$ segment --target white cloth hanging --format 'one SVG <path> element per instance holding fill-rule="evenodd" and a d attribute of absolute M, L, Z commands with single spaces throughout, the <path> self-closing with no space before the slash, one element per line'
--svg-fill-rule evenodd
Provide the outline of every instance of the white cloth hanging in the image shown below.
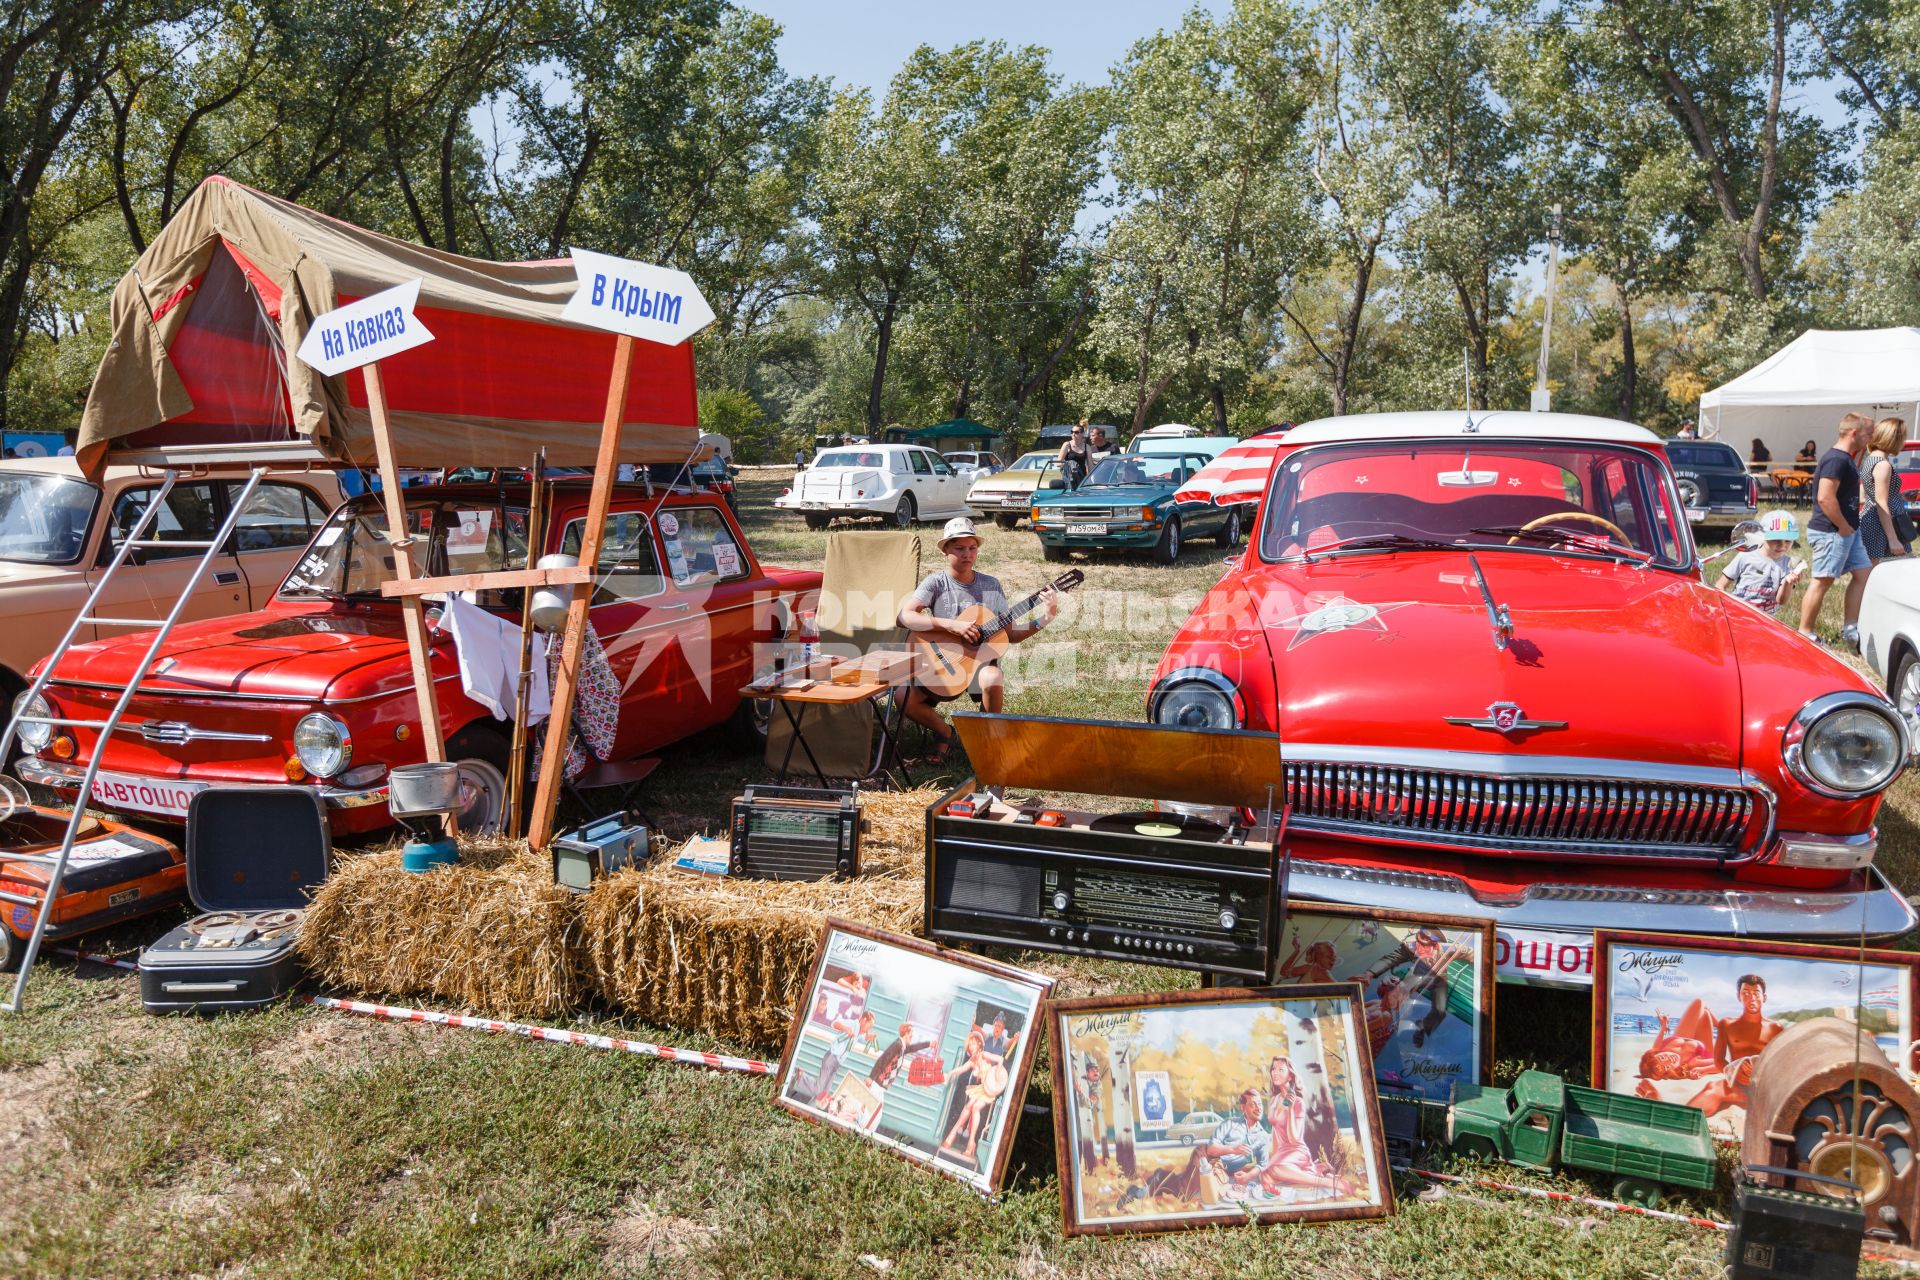
<path fill-rule="evenodd" d="M 512 720 L 518 692 L 521 634 L 519 626 L 485 610 L 458 593 L 447 597 L 440 624 L 455 642 L 463 690 L 498 719 Z M 547 716 L 551 703 L 541 635 L 536 634 L 528 696 L 528 724 L 537 724 Z"/>

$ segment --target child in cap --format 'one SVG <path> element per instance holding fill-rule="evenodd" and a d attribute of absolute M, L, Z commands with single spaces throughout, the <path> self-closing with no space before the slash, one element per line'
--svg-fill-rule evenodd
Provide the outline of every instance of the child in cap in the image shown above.
<path fill-rule="evenodd" d="M 1718 584 L 1720 589 L 1766 612 L 1775 613 L 1785 603 L 1792 585 L 1805 566 L 1790 554 L 1799 536 L 1794 516 L 1782 509 L 1767 512 L 1760 520 L 1761 547 L 1742 550 L 1726 565 Z"/>

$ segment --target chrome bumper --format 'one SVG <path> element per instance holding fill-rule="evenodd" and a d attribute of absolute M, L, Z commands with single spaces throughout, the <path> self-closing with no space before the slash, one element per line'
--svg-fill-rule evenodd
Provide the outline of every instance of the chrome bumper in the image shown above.
<path fill-rule="evenodd" d="M 77 793 L 85 774 L 84 767 L 43 760 L 33 756 L 23 756 L 16 762 L 15 771 L 23 781 L 58 791 Z M 325 806 L 332 809 L 353 809 L 386 803 L 388 788 L 383 784 L 367 788 L 341 788 L 323 785 L 313 787 Z M 198 787 L 238 787 L 270 784 L 226 781 L 216 782 L 200 782 L 196 780 L 176 780 Z"/>
<path fill-rule="evenodd" d="M 1861 887 L 1821 891 L 1758 887 L 1718 890 L 1669 890 L 1609 884 L 1536 884 L 1509 896 L 1480 895 L 1465 881 L 1450 875 L 1353 866 L 1297 859 L 1292 862 L 1288 888 L 1295 899 L 1332 902 L 1429 915 L 1448 915 L 1491 920 L 1503 936 L 1557 935 L 1571 945 L 1590 944 L 1594 929 L 1679 933 L 1725 937 L 1778 937 L 1809 941 L 1857 941 L 1863 930 L 1869 939 L 1888 939 L 1909 931 L 1920 919 L 1911 903 L 1874 867 L 1866 867 Z M 1590 976 L 1561 969 L 1518 974 L 1502 962 L 1501 979 L 1574 988 L 1590 986 Z"/>

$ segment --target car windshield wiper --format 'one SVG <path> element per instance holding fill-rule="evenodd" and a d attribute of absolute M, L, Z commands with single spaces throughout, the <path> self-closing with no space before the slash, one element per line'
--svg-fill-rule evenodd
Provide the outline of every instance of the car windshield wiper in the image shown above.
<path fill-rule="evenodd" d="M 1375 533 L 1348 537 L 1297 553 L 1293 556 L 1282 557 L 1282 561 L 1296 559 L 1310 563 L 1317 557 L 1337 551 L 1357 549 L 1382 550 L 1425 549 L 1454 550 L 1458 545 L 1452 542 L 1393 533 Z"/>
<path fill-rule="evenodd" d="M 1530 528 L 1523 526 L 1474 527 L 1470 532 L 1512 537 L 1521 537 L 1570 545 L 1579 549 L 1644 565 L 1656 559 L 1654 554 L 1628 545 L 1612 542 L 1604 537 L 1548 527 Z"/>
<path fill-rule="evenodd" d="M 315 597 L 338 603 L 346 603 L 350 600 L 346 593 L 332 589 L 311 585 L 289 588 L 281 593 L 286 596 Z"/>

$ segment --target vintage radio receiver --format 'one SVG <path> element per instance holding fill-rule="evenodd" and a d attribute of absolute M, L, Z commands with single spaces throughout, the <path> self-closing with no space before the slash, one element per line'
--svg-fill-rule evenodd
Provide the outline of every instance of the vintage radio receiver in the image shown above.
<path fill-rule="evenodd" d="M 752 786 L 733 801 L 729 873 L 740 877 L 777 880 L 816 880 L 837 876 L 850 877 L 859 874 L 859 850 L 864 827 L 856 789 Z"/>
<path fill-rule="evenodd" d="M 947 942 L 994 943 L 1165 965 L 1258 982 L 1267 981 L 1284 905 L 1284 882 L 1277 854 L 1285 819 L 1271 811 L 1271 782 L 1280 776 L 1278 735 L 960 712 L 953 721 L 979 773 L 929 809 L 926 918 L 928 936 Z M 1149 810 L 1101 814 L 1001 800 L 982 789 L 991 785 L 1005 791 L 1103 793 L 1205 806 L 1222 821 L 1183 812 Z"/>

